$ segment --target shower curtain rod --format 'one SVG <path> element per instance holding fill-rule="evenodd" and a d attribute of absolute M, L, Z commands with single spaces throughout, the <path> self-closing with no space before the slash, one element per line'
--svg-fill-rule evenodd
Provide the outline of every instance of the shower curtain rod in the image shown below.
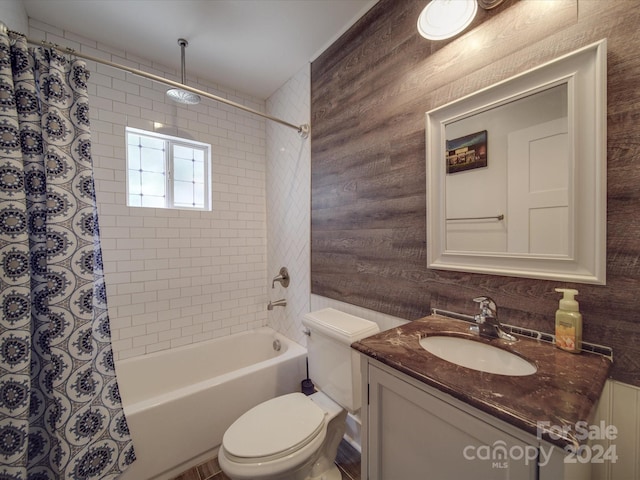
<path fill-rule="evenodd" d="M 177 88 L 179 88 L 227 105 L 240 109 L 244 111 L 281 124 L 296 130 L 301 137 L 305 139 L 309 137 L 310 126 L 307 124 L 295 125 L 281 119 L 261 112 L 232 101 L 189 86 L 181 83 L 177 82 L 140 70 L 79 52 L 71 48 L 58 45 L 44 40 L 38 41 L 32 40 L 25 36 L 25 38 L 28 43 L 54 49 L 64 53 L 109 66 L 146 78 Z M 0 21 L 0 30 L 5 29 L 15 34 L 22 35 L 21 33 L 10 30 Z"/>

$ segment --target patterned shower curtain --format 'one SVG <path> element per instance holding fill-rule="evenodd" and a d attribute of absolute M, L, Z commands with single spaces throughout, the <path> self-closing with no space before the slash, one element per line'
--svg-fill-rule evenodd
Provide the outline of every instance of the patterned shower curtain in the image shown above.
<path fill-rule="evenodd" d="M 66 58 L 55 51 L 41 48 L 28 49 L 25 37 L 0 32 L 0 298 L 2 313 L 0 324 L 0 480 L 115 479 L 136 459 L 122 407 L 115 374 L 100 245 L 91 156 L 87 85 L 89 74 L 83 62 Z"/>

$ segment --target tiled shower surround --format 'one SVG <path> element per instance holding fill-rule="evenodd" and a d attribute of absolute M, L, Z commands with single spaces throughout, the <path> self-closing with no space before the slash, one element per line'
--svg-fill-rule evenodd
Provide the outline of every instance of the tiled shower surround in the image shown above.
<path fill-rule="evenodd" d="M 87 62 L 91 73 L 89 84 L 93 158 L 115 359 L 121 359 L 201 341 L 268 324 L 304 346 L 301 317 L 313 307 L 355 307 L 310 295 L 309 232 L 310 139 L 302 139 L 295 130 L 207 99 L 194 106 L 179 106 L 165 98 L 166 86 L 93 62 Z M 212 144 L 212 171 L 213 211 L 207 212 L 126 207 L 126 159 L 124 131 L 127 126 L 185 137 Z M 297 124 L 309 123 L 310 75 L 307 64 L 265 102 L 197 79 L 186 78 L 190 85 Z M 30 20 L 29 38 L 42 39 L 177 81 L 179 72 L 41 22 Z M 292 278 L 287 290 L 277 283 L 271 289 L 271 279 L 286 265 Z M 266 311 L 268 300 L 286 299 L 287 307 Z M 368 318 L 374 316 L 387 317 L 370 311 Z"/>
<path fill-rule="evenodd" d="M 265 121 L 261 118 L 207 99 L 194 106 L 180 106 L 165 98 L 166 86 L 104 65 L 88 62 L 91 73 L 89 86 L 92 135 L 92 149 L 113 344 L 116 360 L 226 335 L 266 324 L 267 260 L 265 171 L 266 145 Z M 202 212 L 126 207 L 126 160 L 124 131 L 127 126 L 189 138 L 212 144 L 212 212 Z M 43 39 L 174 80 L 178 79 L 178 72 L 40 22 L 31 21 L 29 35 L 33 39 Z M 188 77 L 187 84 L 258 110 L 265 110 L 264 101 Z M 166 55 L 179 55 L 177 50 Z"/>
<path fill-rule="evenodd" d="M 273 122 L 266 122 L 267 150 L 266 183 L 267 187 L 268 288 L 267 297 L 273 301 L 286 298 L 287 308 L 276 308 L 268 313 L 269 323 L 273 328 L 302 345 L 306 345 L 301 322 L 303 315 L 309 311 L 310 291 L 310 197 L 309 193 L 310 179 L 310 139 L 302 139 L 295 130 L 283 127 Z M 309 123 L 310 75 L 308 64 L 273 94 L 267 101 L 267 111 L 272 115 L 297 124 Z M 271 288 L 271 280 L 282 266 L 286 266 L 291 278 L 289 287 L 285 289 L 279 283 L 275 283 L 275 288 Z"/>

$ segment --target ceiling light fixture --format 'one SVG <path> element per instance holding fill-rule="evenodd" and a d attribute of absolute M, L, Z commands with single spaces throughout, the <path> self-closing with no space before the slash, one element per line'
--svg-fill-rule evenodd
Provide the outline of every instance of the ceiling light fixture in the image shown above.
<path fill-rule="evenodd" d="M 458 34 L 468 27 L 473 20 L 477 12 L 478 6 L 476 0 L 432 0 L 424 8 L 418 18 L 417 27 L 421 36 L 431 40 L 443 40 L 454 36 Z"/>
<path fill-rule="evenodd" d="M 477 0 L 478 2 L 479 7 L 483 8 L 485 10 L 489 10 L 494 8 L 498 6 L 504 2 L 504 0 Z"/>

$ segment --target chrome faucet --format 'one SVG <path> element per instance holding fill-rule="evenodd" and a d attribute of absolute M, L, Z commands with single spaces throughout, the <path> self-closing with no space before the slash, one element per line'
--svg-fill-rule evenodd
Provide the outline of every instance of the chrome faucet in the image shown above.
<path fill-rule="evenodd" d="M 471 332 L 482 337 L 491 338 L 498 338 L 512 342 L 516 342 L 516 338 L 512 335 L 504 331 L 498 319 L 496 303 L 489 297 L 482 296 L 473 299 L 473 301 L 479 303 L 480 313 L 475 315 L 474 318 L 477 324 L 470 327 Z"/>
<path fill-rule="evenodd" d="M 271 300 L 267 306 L 267 310 L 271 311 L 275 308 L 273 307 L 286 307 L 287 303 L 285 299 L 281 299 L 274 302 L 271 302 Z"/>
<path fill-rule="evenodd" d="M 273 278 L 272 283 L 272 288 L 275 288 L 275 282 L 279 282 L 286 289 L 289 285 L 290 279 L 288 271 L 286 267 L 282 267 L 279 272 L 279 275 Z"/>

